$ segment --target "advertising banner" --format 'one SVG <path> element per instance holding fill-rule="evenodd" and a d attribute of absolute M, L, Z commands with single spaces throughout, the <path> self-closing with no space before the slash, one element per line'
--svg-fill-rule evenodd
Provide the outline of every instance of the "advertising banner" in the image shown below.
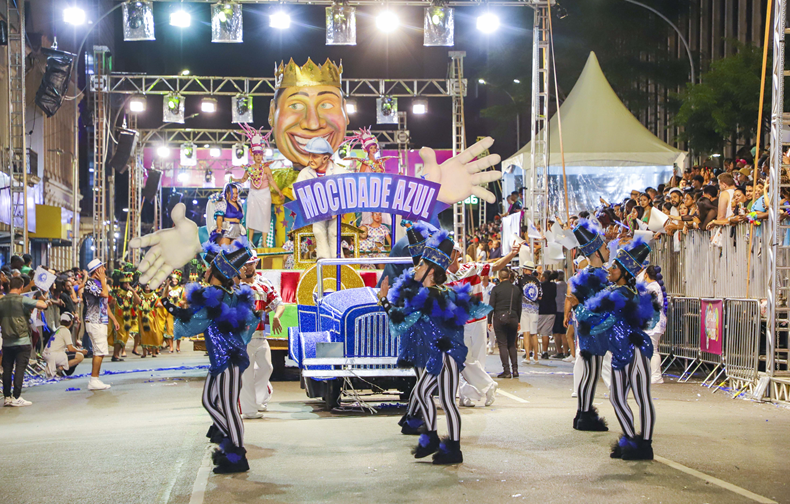
<path fill-rule="evenodd" d="M 701 299 L 700 326 L 700 349 L 705 352 L 722 355 L 723 316 L 723 300 Z"/>

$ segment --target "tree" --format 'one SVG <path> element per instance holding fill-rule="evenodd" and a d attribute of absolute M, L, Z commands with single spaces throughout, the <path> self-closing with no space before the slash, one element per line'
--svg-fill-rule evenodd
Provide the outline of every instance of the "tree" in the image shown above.
<path fill-rule="evenodd" d="M 680 138 L 687 141 L 690 148 L 703 154 L 719 153 L 725 145 L 735 143 L 739 139 L 752 139 L 756 134 L 762 65 L 762 49 L 732 40 L 736 53 L 711 63 L 709 70 L 701 75 L 701 82 L 697 84 L 688 84 L 685 90 L 677 96 L 680 106 L 673 123 L 684 128 Z M 766 79 L 765 99 L 763 106 L 763 133 L 767 132 L 770 116 L 771 98 L 770 79 Z M 771 68 L 770 57 L 767 68 Z"/>

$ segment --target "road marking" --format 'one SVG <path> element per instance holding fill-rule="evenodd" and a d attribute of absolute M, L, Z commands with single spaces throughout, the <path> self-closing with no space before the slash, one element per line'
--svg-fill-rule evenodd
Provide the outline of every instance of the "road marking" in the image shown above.
<path fill-rule="evenodd" d="M 497 390 L 497 393 L 521 403 L 529 403 L 529 401 L 510 393 L 502 390 Z"/>
<path fill-rule="evenodd" d="M 675 469 L 718 486 L 725 489 L 760 503 L 769 504 L 778 504 L 773 500 L 762 496 L 717 478 L 708 475 L 665 458 L 658 456 L 654 456 L 655 460 Z"/>
<path fill-rule="evenodd" d="M 204 500 L 208 480 L 211 470 L 211 445 L 206 450 L 200 467 L 197 474 L 193 487 L 189 504 L 202 504 Z"/>
<path fill-rule="evenodd" d="M 163 491 L 159 500 L 161 503 L 166 504 L 170 502 L 172 491 L 180 475 L 181 468 L 188 458 L 188 451 L 193 441 L 191 437 L 187 434 L 184 438 L 181 448 L 181 455 L 175 463 L 172 477 Z"/>

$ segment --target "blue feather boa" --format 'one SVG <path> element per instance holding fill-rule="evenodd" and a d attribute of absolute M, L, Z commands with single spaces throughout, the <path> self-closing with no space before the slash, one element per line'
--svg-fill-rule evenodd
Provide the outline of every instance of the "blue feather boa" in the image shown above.
<path fill-rule="evenodd" d="M 430 235 L 426 242 L 426 247 L 438 248 L 441 243 L 449 237 L 449 232 L 443 229 L 440 229 Z"/>
<path fill-rule="evenodd" d="M 602 234 L 600 228 L 595 223 L 588 219 L 580 219 L 578 225 L 578 226 L 591 232 L 597 234 Z"/>
<path fill-rule="evenodd" d="M 248 319 L 253 312 L 254 304 L 254 294 L 248 285 L 242 285 L 234 289 L 233 293 L 229 294 L 221 288 L 213 286 L 204 287 L 197 283 L 193 283 L 186 286 L 186 298 L 190 308 L 194 314 L 202 309 L 206 309 L 209 317 L 221 332 L 237 332 L 245 327 Z"/>
<path fill-rule="evenodd" d="M 588 299 L 600 292 L 609 285 L 608 276 L 608 272 L 602 268 L 597 268 L 589 267 L 579 271 L 570 281 L 571 292 L 578 300 L 582 304 Z"/>
<path fill-rule="evenodd" d="M 630 326 L 636 329 L 647 330 L 651 328 L 661 308 L 658 304 L 656 297 L 647 290 L 645 283 L 639 282 L 636 286 L 636 294 L 630 289 L 624 286 L 612 286 L 598 293 L 588 300 L 585 305 L 587 309 L 597 313 L 609 312 L 613 316 L 623 320 Z"/>
<path fill-rule="evenodd" d="M 430 236 L 437 231 L 437 228 L 427 222 L 423 221 L 419 221 L 413 224 L 413 228 L 418 235 L 422 237 L 422 239 L 426 239 Z"/>

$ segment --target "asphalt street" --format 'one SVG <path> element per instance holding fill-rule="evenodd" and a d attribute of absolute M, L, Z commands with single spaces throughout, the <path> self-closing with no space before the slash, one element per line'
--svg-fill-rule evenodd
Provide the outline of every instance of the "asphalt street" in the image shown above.
<path fill-rule="evenodd" d="M 409 455 L 416 438 L 401 435 L 396 422 L 403 411 L 390 406 L 394 398 L 370 397 L 369 401 L 386 403 L 376 414 L 354 412 L 334 413 L 323 411 L 321 401 L 309 400 L 296 382 L 274 382 L 274 395 L 264 419 L 245 421 L 245 439 L 251 470 L 245 474 L 222 476 L 210 474 L 210 446 L 204 435 L 210 420 L 199 402 L 208 359 L 200 352 L 186 351 L 180 354 L 105 363 L 103 370 L 123 373 L 102 377 L 113 388 L 102 392 L 87 391 L 87 378 L 76 378 L 24 389 L 23 396 L 34 404 L 27 408 L 0 408 L 0 502 L 10 504 L 63 502 L 122 503 L 373 502 L 644 502 L 691 503 L 790 502 L 788 477 L 790 411 L 784 407 L 741 400 L 692 384 L 664 383 L 653 388 L 657 414 L 653 462 L 626 462 L 609 458 L 609 448 L 620 432 L 602 383 L 595 403 L 612 428 L 609 433 L 581 433 L 570 428 L 577 404 L 571 396 L 571 364 L 551 360 L 522 366 L 520 379 L 500 379 L 500 393 L 493 407 L 462 408 L 464 464 L 439 468 Z M 487 363 L 490 373 L 498 372 L 498 359 L 491 355 Z M 443 414 L 439 416 L 439 433 L 447 432 Z"/>

